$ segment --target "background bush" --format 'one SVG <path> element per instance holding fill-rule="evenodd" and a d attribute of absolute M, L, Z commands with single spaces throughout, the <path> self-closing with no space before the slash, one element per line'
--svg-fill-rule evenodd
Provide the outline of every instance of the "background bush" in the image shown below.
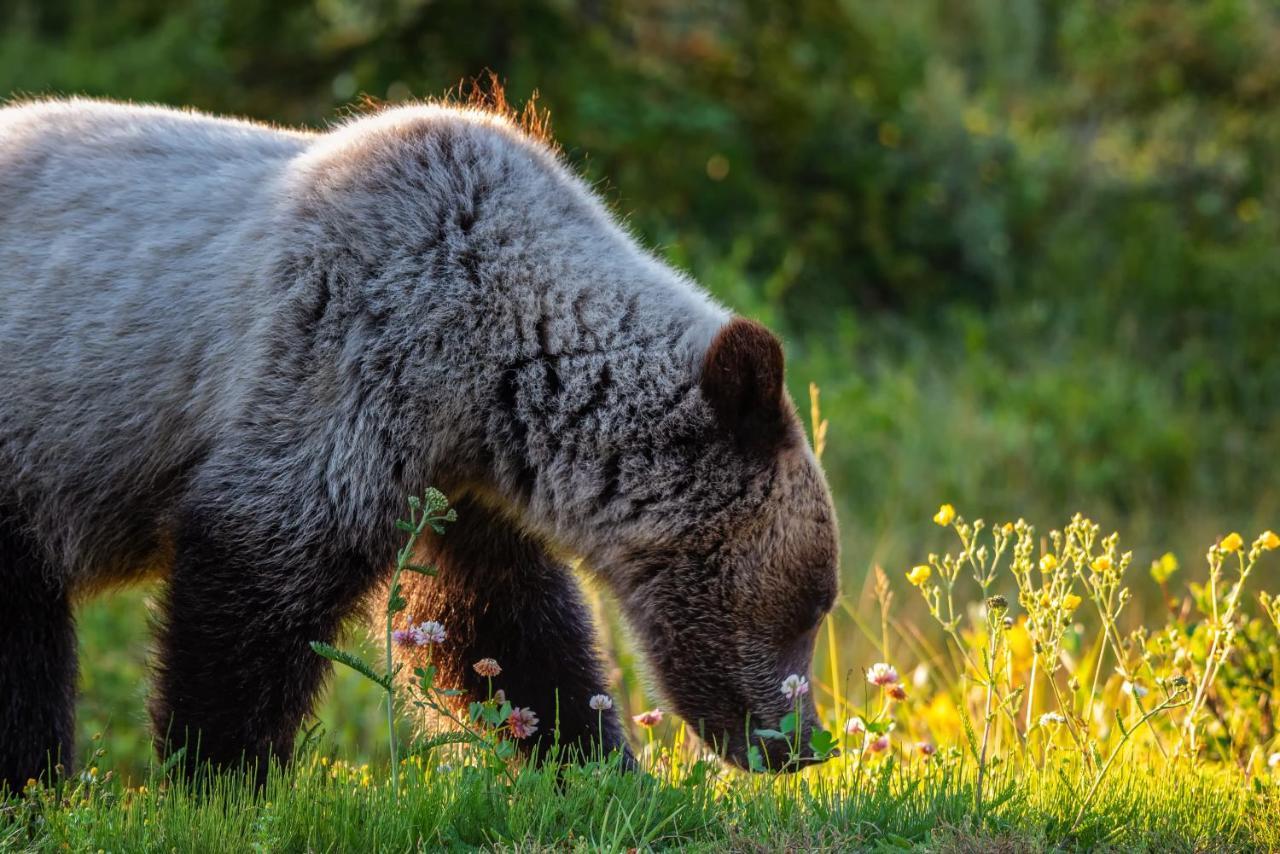
<path fill-rule="evenodd" d="M 0 93 L 89 93 L 323 126 L 366 96 L 387 101 L 434 95 L 492 69 L 517 104 L 537 90 L 569 159 L 599 187 L 645 241 L 694 274 L 732 308 L 771 323 L 787 340 L 793 394 L 802 402 L 810 380 L 819 383 L 831 426 L 826 461 L 842 516 L 847 598 L 856 599 L 874 562 L 899 570 L 938 540 L 928 517 L 944 499 L 977 516 L 1035 515 L 1045 529 L 1083 508 L 1135 545 L 1139 565 L 1167 549 L 1194 563 L 1217 532 L 1275 525 L 1278 506 L 1274 461 L 1280 452 L 1280 62 L 1280 4 L 1270 0 L 915 0 L 742 0 L 503 0 L 485 3 L 446 0 L 0 0 Z M 120 691 L 88 692 L 138 709 L 141 624 L 133 608 L 130 621 L 87 613 L 89 686 L 110 683 L 108 656 L 120 656 Z"/>

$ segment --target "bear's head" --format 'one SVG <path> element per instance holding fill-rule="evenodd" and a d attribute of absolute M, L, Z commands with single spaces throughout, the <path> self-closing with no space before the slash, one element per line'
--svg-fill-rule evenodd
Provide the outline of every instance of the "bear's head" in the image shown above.
<path fill-rule="evenodd" d="M 783 717 L 800 706 L 802 755 L 809 755 L 808 738 L 817 723 L 812 696 L 788 697 L 782 683 L 792 673 L 808 678 L 816 636 L 837 595 L 838 533 L 829 491 L 783 383 L 783 353 L 778 339 L 761 325 L 738 317 L 719 329 L 701 361 L 697 385 L 700 428 L 673 432 L 652 453 L 698 472 L 662 502 L 663 511 L 678 523 L 652 519 L 653 540 L 631 551 L 610 574 L 667 700 L 710 746 L 737 765 L 748 768 L 750 748 L 758 747 L 767 768 L 793 771 L 802 763 L 788 762 L 788 744 L 755 735 L 758 729 L 777 729 Z"/>

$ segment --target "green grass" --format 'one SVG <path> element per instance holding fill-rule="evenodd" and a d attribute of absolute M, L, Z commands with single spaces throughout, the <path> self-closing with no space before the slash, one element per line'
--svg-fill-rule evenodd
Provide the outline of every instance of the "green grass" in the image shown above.
<path fill-rule="evenodd" d="M 1020 850 L 1113 848 L 1119 850 L 1268 850 L 1280 845 L 1280 793 L 1273 784 L 1245 785 L 1231 772 L 1187 768 L 1155 770 L 1146 762 L 1132 762 L 1110 779 L 1079 825 L 1071 829 L 1080 793 L 1053 769 L 1029 773 L 997 768 L 982 817 L 973 815 L 972 774 L 956 760 L 893 759 L 860 768 L 852 761 L 790 777 L 763 777 L 720 771 L 714 763 L 690 762 L 658 777 L 595 764 L 553 770 L 523 769 L 510 785 L 502 777 L 467 767 L 421 770 L 409 764 L 399 799 L 393 797 L 384 767 L 362 775 L 359 769 L 322 764 L 314 753 L 289 773 L 275 774 L 260 794 L 225 776 L 201 795 L 164 784 L 154 773 L 144 792 L 111 780 L 38 789 L 5 804 L 0 822 L 0 850 L 358 851 L 480 846 L 613 850 L 680 847 L 692 850 L 829 849 Z"/>

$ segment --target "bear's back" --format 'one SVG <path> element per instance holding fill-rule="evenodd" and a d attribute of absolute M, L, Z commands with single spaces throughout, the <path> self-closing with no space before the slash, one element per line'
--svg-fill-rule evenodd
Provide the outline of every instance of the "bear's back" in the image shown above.
<path fill-rule="evenodd" d="M 0 506 L 18 504 L 37 529 L 67 527 L 57 516 L 117 512 L 124 503 L 141 529 L 120 534 L 138 539 L 181 479 L 237 404 L 227 393 L 256 359 L 255 329 L 271 311 L 272 294 L 263 279 L 273 240 L 274 192 L 288 163 L 307 146 L 313 135 L 160 108 L 72 100 L 27 103 L 0 109 Z M 70 562 L 80 547 L 69 539 L 58 551 Z M 149 507 L 135 506 L 137 496 L 146 496 Z"/>

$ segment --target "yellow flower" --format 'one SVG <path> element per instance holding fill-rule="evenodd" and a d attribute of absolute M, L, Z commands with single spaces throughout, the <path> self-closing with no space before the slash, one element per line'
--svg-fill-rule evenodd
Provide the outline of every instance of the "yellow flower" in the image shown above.
<path fill-rule="evenodd" d="M 1270 550 L 1274 550 L 1280 548 L 1280 537 L 1273 530 L 1266 530 L 1259 538 L 1263 549 Z"/>
<path fill-rule="evenodd" d="M 1107 555 L 1099 555 L 1091 564 L 1093 571 L 1097 573 L 1104 573 L 1109 572 L 1112 568 L 1112 563 L 1111 558 Z"/>
<path fill-rule="evenodd" d="M 1009 535 L 1013 534 L 1015 530 L 1015 526 L 1012 522 L 1008 522 L 1003 525 L 1002 530 L 1005 535 Z"/>
<path fill-rule="evenodd" d="M 1082 602 L 1081 597 L 1075 594 L 1069 593 L 1062 598 L 1062 604 L 1065 610 L 1069 612 L 1075 610 Z"/>
<path fill-rule="evenodd" d="M 1172 574 L 1178 570 L 1179 566 L 1176 556 L 1171 553 L 1165 553 L 1162 557 L 1152 563 L 1150 572 L 1153 578 L 1156 582 L 1161 584 L 1165 583 Z"/>
<path fill-rule="evenodd" d="M 931 576 L 932 572 L 931 567 L 925 564 L 921 564 L 914 567 L 906 574 L 909 581 L 914 586 L 921 587 L 926 583 Z"/>
<path fill-rule="evenodd" d="M 1242 537 L 1236 532 L 1232 532 L 1225 537 L 1219 544 L 1219 548 L 1222 552 L 1229 553 L 1238 551 L 1243 545 Z"/>
<path fill-rule="evenodd" d="M 1040 560 L 1039 565 L 1041 571 L 1047 573 L 1053 571 L 1058 565 L 1058 559 L 1052 554 L 1044 554 Z"/>
<path fill-rule="evenodd" d="M 933 520 L 936 524 L 945 527 L 951 524 L 956 515 L 955 508 L 949 502 L 941 505 L 939 511 L 934 515 Z"/>

